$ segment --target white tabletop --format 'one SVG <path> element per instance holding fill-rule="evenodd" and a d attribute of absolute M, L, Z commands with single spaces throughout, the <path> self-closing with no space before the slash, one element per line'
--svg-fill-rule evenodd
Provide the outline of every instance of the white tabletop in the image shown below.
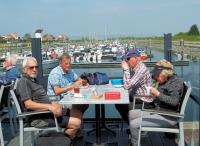
<path fill-rule="evenodd" d="M 124 89 L 122 85 L 122 87 L 118 86 L 117 87 L 110 84 L 106 84 L 106 85 L 91 85 L 87 87 L 82 87 L 80 90 L 81 95 L 85 96 L 83 97 L 74 97 L 74 95 L 72 91 L 70 94 L 65 95 L 63 99 L 61 99 L 59 103 L 63 105 L 68 104 L 128 104 L 129 102 L 129 95 L 128 90 Z M 105 98 L 105 92 L 109 92 L 112 91 L 116 91 L 120 92 L 120 99 L 116 99 L 112 100 L 111 99 L 107 100 Z M 92 98 L 93 92 L 92 92 L 95 87 L 98 94 L 98 95 L 103 94 L 103 97 L 96 99 Z"/>

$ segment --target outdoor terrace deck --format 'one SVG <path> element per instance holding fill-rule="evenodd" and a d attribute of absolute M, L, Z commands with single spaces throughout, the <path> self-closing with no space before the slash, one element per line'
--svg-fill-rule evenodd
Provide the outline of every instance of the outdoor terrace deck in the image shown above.
<path fill-rule="evenodd" d="M 177 146 L 174 139 L 172 139 L 166 138 L 164 134 L 162 133 L 149 133 L 149 134 L 142 136 L 142 145 L 140 146 Z M 115 139 L 118 142 L 118 146 L 129 146 L 128 141 L 128 136 L 126 132 L 127 125 L 124 126 L 123 131 L 121 128 L 121 123 L 116 123 L 120 125 L 119 126 L 118 128 L 114 127 L 109 127 L 117 133 L 117 134 L 116 138 L 113 137 L 111 133 L 110 135 L 107 131 L 102 131 L 102 141 L 104 142 Z M 11 136 L 9 125 L 6 121 L 3 125 L 4 138 L 5 140 L 6 146 L 19 146 L 19 133 L 16 133 L 16 136 L 14 137 Z M 91 129 L 94 125 L 94 123 L 92 122 L 84 122 L 84 131 L 87 131 Z M 29 146 L 30 144 L 30 133 L 26 132 L 25 133 L 24 146 Z M 95 143 L 95 134 L 90 134 L 89 137 L 86 133 L 86 141 L 89 140 L 89 141 L 93 140 Z M 89 144 L 87 145 L 89 146 Z"/>

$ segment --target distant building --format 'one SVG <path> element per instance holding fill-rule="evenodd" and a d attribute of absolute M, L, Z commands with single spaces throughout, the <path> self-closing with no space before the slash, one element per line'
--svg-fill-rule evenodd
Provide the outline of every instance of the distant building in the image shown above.
<path fill-rule="evenodd" d="M 45 34 L 44 36 L 43 34 L 42 40 L 45 41 L 51 41 L 56 39 L 56 37 L 50 34 Z"/>
<path fill-rule="evenodd" d="M 54 35 L 48 34 L 46 34 L 42 36 L 42 40 L 45 41 L 59 40 L 62 41 L 69 40 L 69 37 L 65 35 L 61 34 L 63 35 L 58 35 L 56 38 Z"/>
<path fill-rule="evenodd" d="M 17 33 L 9 33 L 11 34 L 0 35 L 0 38 L 6 40 L 17 40 L 18 38 L 18 37 Z"/>
<path fill-rule="evenodd" d="M 61 34 L 59 36 L 58 34 L 57 40 L 64 41 L 65 40 L 69 40 L 69 37 L 67 35 Z"/>

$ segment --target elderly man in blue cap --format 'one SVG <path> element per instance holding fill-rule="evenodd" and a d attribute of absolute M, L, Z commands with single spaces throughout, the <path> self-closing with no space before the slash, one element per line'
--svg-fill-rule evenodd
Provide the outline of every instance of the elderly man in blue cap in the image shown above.
<path fill-rule="evenodd" d="M 128 90 L 129 90 L 130 96 L 130 101 L 133 101 L 134 96 L 136 95 L 147 95 L 147 92 L 146 87 L 147 87 L 151 86 L 152 82 L 151 76 L 149 70 L 141 60 L 140 56 L 140 52 L 136 49 L 131 49 L 125 56 L 125 61 L 122 61 L 121 67 L 122 67 L 124 74 L 123 72 L 124 88 Z M 118 110 L 124 121 L 126 121 L 128 124 L 128 113 L 130 108 L 129 105 L 124 104 L 117 104 L 119 105 L 115 105 L 116 109 Z M 152 102 L 153 99 L 149 98 L 144 96 L 144 97 L 141 96 L 141 99 L 144 101 L 148 102 Z"/>

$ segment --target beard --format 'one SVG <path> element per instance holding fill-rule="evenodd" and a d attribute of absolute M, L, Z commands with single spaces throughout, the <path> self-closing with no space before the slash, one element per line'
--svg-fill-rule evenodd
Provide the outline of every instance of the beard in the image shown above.
<path fill-rule="evenodd" d="M 32 78 L 36 78 L 37 77 L 37 73 L 33 74 L 28 75 Z"/>

